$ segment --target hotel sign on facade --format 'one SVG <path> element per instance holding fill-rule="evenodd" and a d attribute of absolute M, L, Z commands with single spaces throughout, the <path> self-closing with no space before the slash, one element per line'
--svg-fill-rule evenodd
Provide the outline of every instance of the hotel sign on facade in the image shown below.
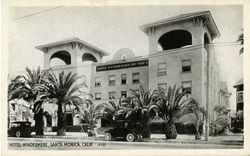
<path fill-rule="evenodd" d="M 144 66 L 148 66 L 148 60 L 143 60 L 139 61 L 130 62 L 122 63 L 115 64 L 105 65 L 101 65 L 96 67 L 96 71 L 98 72 L 100 71 L 115 70 L 119 69 L 130 68 Z"/>

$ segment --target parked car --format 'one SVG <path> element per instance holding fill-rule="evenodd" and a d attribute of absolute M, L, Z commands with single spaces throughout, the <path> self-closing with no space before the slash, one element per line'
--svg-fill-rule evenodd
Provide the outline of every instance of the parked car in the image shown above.
<path fill-rule="evenodd" d="M 31 133 L 31 122 L 27 122 L 19 121 L 17 122 L 13 122 L 12 121 L 11 126 L 8 130 L 8 135 L 14 137 L 30 137 Z"/>
<path fill-rule="evenodd" d="M 105 132 L 105 140 L 109 141 L 113 139 L 124 139 L 128 141 L 128 142 L 132 142 L 136 140 L 137 139 L 142 139 L 142 136 L 140 132 L 141 130 L 141 125 L 139 124 L 134 123 L 130 123 L 124 120 L 118 120 L 120 121 L 115 121 L 113 127 L 114 125 L 114 127 L 110 129 Z"/>

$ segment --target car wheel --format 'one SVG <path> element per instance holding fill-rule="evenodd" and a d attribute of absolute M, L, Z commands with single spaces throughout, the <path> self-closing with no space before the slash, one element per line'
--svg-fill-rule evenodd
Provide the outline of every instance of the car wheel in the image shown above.
<path fill-rule="evenodd" d="M 135 136 L 131 133 L 129 133 L 128 135 L 127 133 L 126 140 L 129 142 L 133 142 L 135 140 Z"/>
<path fill-rule="evenodd" d="M 15 135 L 16 137 L 20 137 L 21 136 L 21 132 L 19 130 L 17 131 L 16 131 Z"/>
<path fill-rule="evenodd" d="M 106 141 L 110 141 L 112 138 L 111 134 L 109 133 L 105 133 L 105 139 Z"/>

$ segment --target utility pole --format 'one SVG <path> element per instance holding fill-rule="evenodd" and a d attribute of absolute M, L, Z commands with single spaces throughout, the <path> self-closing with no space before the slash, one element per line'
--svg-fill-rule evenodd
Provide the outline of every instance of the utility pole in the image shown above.
<path fill-rule="evenodd" d="M 209 46 L 210 45 L 206 44 L 204 45 L 207 52 L 207 78 L 206 76 L 207 80 L 206 78 L 207 83 L 206 88 L 206 114 L 207 112 L 206 119 L 205 134 L 205 141 L 208 141 L 209 133 L 209 107 L 210 99 L 210 95 L 209 91 L 210 91 L 209 87 L 210 83 L 210 73 L 209 75 L 210 71 L 210 53 Z"/>

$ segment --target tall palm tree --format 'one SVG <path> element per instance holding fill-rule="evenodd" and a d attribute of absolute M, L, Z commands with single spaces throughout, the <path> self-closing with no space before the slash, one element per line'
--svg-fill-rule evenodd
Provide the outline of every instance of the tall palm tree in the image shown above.
<path fill-rule="evenodd" d="M 40 67 L 37 68 L 37 70 L 31 70 L 30 68 L 26 67 L 26 81 L 27 85 L 22 89 L 26 92 L 26 96 L 23 97 L 24 100 L 28 101 L 33 105 L 33 109 L 34 115 L 35 125 L 36 135 L 44 135 L 44 131 L 43 130 L 44 126 L 43 117 L 43 112 L 42 105 L 43 101 L 39 100 L 37 100 L 37 97 L 40 91 L 42 91 L 36 86 L 43 85 L 44 85 L 45 81 L 44 82 L 44 77 L 46 73 L 47 72 L 42 72 L 40 69 Z"/>
<path fill-rule="evenodd" d="M 21 89 L 24 84 L 25 86 L 25 82 L 23 80 L 22 82 L 22 77 L 20 76 L 16 76 L 14 77 L 10 77 L 10 81 L 8 85 L 8 128 L 10 124 L 10 108 L 9 103 L 11 100 L 18 99 L 22 96 L 21 95 L 19 91 L 20 87 Z"/>
<path fill-rule="evenodd" d="M 177 135 L 177 131 L 175 125 L 176 122 L 180 116 L 184 107 L 192 100 L 190 99 L 185 99 L 185 92 L 183 92 L 181 87 L 176 88 L 176 85 L 173 86 L 175 87 L 171 87 L 171 85 L 167 90 L 161 89 L 159 89 L 158 93 L 157 91 L 155 95 L 157 99 L 152 105 L 157 111 L 160 118 L 161 117 L 165 122 L 165 135 L 167 139 L 176 139 Z"/>
<path fill-rule="evenodd" d="M 10 99 L 15 97 L 16 98 L 21 98 L 30 103 L 30 108 L 33 108 L 34 117 L 35 123 L 35 127 L 36 135 L 43 135 L 43 116 L 42 101 L 37 100 L 37 97 L 40 91 L 40 89 L 36 87 L 44 84 L 44 78 L 45 72 L 42 72 L 39 66 L 37 70 L 31 70 L 30 68 L 26 67 L 26 74 L 24 75 L 20 75 L 16 77 L 16 81 L 18 81 L 18 87 L 15 88 L 9 87 L 9 97 Z M 12 89 L 12 93 L 11 91 Z"/>
<path fill-rule="evenodd" d="M 40 99 L 49 99 L 56 103 L 58 107 L 57 115 L 58 117 L 57 134 L 58 136 L 62 136 L 66 135 L 66 106 L 69 105 L 74 105 L 76 108 L 81 109 L 83 102 L 82 98 L 80 97 L 84 94 L 79 90 L 82 88 L 83 84 L 78 85 L 76 83 L 79 78 L 76 73 L 66 73 L 63 71 L 56 76 L 53 72 L 48 72 L 47 78 L 47 82 L 45 86 L 41 86 L 46 90 L 40 94 Z"/>

